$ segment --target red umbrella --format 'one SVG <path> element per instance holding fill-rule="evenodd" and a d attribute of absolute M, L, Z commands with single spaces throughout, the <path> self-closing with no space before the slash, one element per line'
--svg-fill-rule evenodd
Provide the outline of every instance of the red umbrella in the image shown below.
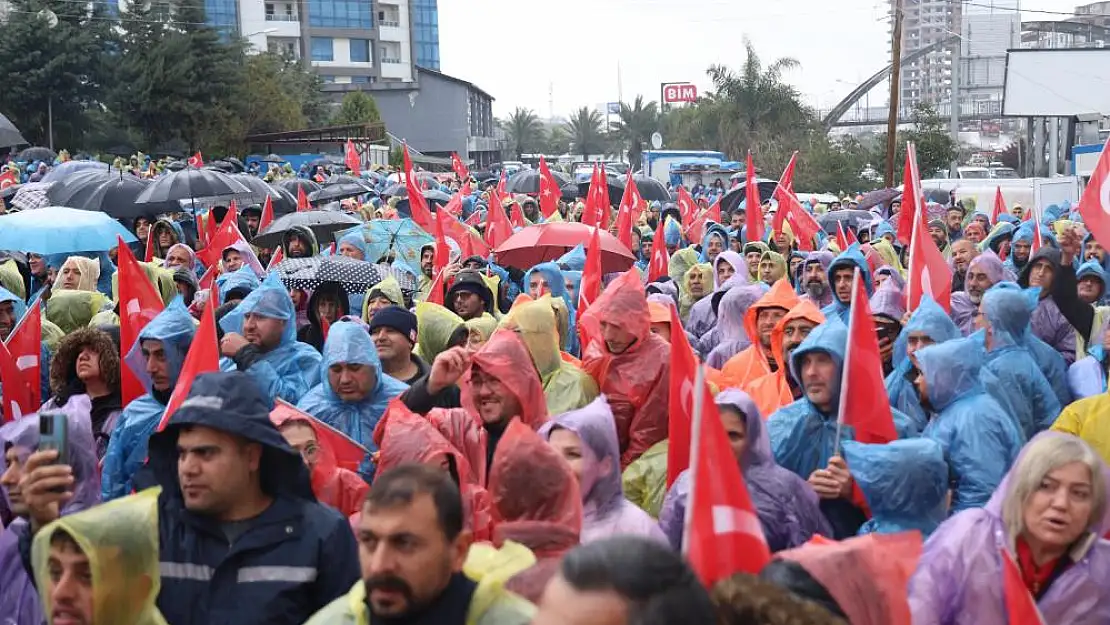
<path fill-rule="evenodd" d="M 593 233 L 594 228 L 573 222 L 556 222 L 525 227 L 514 234 L 494 251 L 498 264 L 525 269 L 544 262 L 556 260 L 578 245 L 588 246 Z M 615 237 L 605 230 L 601 230 L 600 235 L 602 269 L 605 273 L 622 272 L 627 270 L 636 262 L 632 252 Z"/>

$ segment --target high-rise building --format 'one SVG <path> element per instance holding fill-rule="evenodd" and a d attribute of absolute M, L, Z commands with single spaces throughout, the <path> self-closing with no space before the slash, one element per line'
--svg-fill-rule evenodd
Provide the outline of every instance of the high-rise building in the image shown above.
<path fill-rule="evenodd" d="M 948 39 L 961 30 L 961 0 L 902 0 L 903 14 L 901 53 L 903 57 Z M 949 99 L 951 88 L 951 77 L 953 46 L 944 46 L 902 66 L 900 78 L 900 109 L 909 110 L 922 103 L 938 104 Z M 899 4 L 899 0 L 890 0 L 892 16 Z"/>
<path fill-rule="evenodd" d="M 1007 50 L 1020 47 L 1021 38 L 1020 0 L 976 0 L 965 5 L 962 12 L 961 44 L 959 62 L 959 96 L 962 114 L 988 115 L 1000 115 L 1004 88 Z"/>
<path fill-rule="evenodd" d="M 413 4 L 412 14 L 413 18 L 412 31 L 416 61 L 418 66 L 436 70 L 440 70 L 438 15 L 437 0 L 411 0 Z"/>

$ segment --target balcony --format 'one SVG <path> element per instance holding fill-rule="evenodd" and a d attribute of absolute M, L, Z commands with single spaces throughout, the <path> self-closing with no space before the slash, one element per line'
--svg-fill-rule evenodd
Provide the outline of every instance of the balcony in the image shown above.
<path fill-rule="evenodd" d="M 400 28 L 400 22 L 395 20 L 383 19 L 378 21 L 381 27 L 385 27 Z"/>
<path fill-rule="evenodd" d="M 300 18 L 296 15 L 286 14 L 265 14 L 265 21 L 270 22 L 298 22 Z"/>
<path fill-rule="evenodd" d="M 383 64 L 401 64 L 404 62 L 400 59 L 394 58 L 386 58 L 384 57 L 379 60 Z"/>

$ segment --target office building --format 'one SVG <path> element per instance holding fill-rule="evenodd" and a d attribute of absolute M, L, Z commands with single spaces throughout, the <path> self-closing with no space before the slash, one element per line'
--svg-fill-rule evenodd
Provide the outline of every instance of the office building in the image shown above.
<path fill-rule="evenodd" d="M 1000 115 L 1004 87 L 1007 50 L 1020 47 L 1021 35 L 1020 0 L 978 0 L 963 7 L 958 78 L 962 114 L 987 115 Z"/>
<path fill-rule="evenodd" d="M 1110 45 L 1110 2 L 1106 0 L 1076 7 L 1074 16 L 1059 20 L 1035 20 L 1022 23 L 1022 31 L 1021 46 L 1028 48 L 1058 48 L 1105 47 Z"/>
<path fill-rule="evenodd" d="M 945 41 L 961 29 L 961 2 L 957 0 L 924 0 L 916 1 L 901 0 L 904 13 L 902 27 L 901 55 L 905 57 L 933 45 Z M 938 104 L 949 99 L 951 87 L 951 64 L 954 46 L 942 46 L 909 63 L 904 63 L 901 68 L 899 95 L 901 110 L 908 111 L 923 103 Z M 900 0 L 890 0 L 892 16 Z"/>

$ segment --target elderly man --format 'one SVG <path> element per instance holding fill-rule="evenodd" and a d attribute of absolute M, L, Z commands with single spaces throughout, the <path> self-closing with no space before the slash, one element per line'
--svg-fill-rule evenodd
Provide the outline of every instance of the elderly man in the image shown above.
<path fill-rule="evenodd" d="M 294 404 L 319 381 L 321 355 L 312 346 L 296 341 L 296 311 L 288 291 L 282 284 L 276 273 L 270 273 L 260 287 L 248 295 L 238 306 L 221 319 L 219 323 L 225 334 L 220 343 L 221 354 L 225 357 L 221 367 L 225 370 L 237 370 L 245 372 L 253 378 L 271 403 L 279 398 Z"/>
<path fill-rule="evenodd" d="M 833 300 L 833 296 L 828 277 L 828 270 L 835 258 L 831 252 L 823 251 L 809 253 L 802 265 L 800 280 L 801 299 L 810 301 L 819 309 L 829 306 Z"/>
<path fill-rule="evenodd" d="M 951 319 L 966 337 L 974 331 L 973 324 L 984 294 L 995 284 L 1004 279 L 1004 271 L 1003 262 L 993 252 L 988 250 L 977 256 L 969 262 L 965 275 L 964 288 L 958 291 L 954 288 L 951 297 Z"/>
<path fill-rule="evenodd" d="M 964 240 L 960 240 L 952 243 L 950 247 L 951 254 L 951 258 L 950 262 L 953 270 L 952 291 L 954 293 L 964 290 L 967 272 L 971 262 L 979 253 L 975 245 L 968 241 Z"/>

